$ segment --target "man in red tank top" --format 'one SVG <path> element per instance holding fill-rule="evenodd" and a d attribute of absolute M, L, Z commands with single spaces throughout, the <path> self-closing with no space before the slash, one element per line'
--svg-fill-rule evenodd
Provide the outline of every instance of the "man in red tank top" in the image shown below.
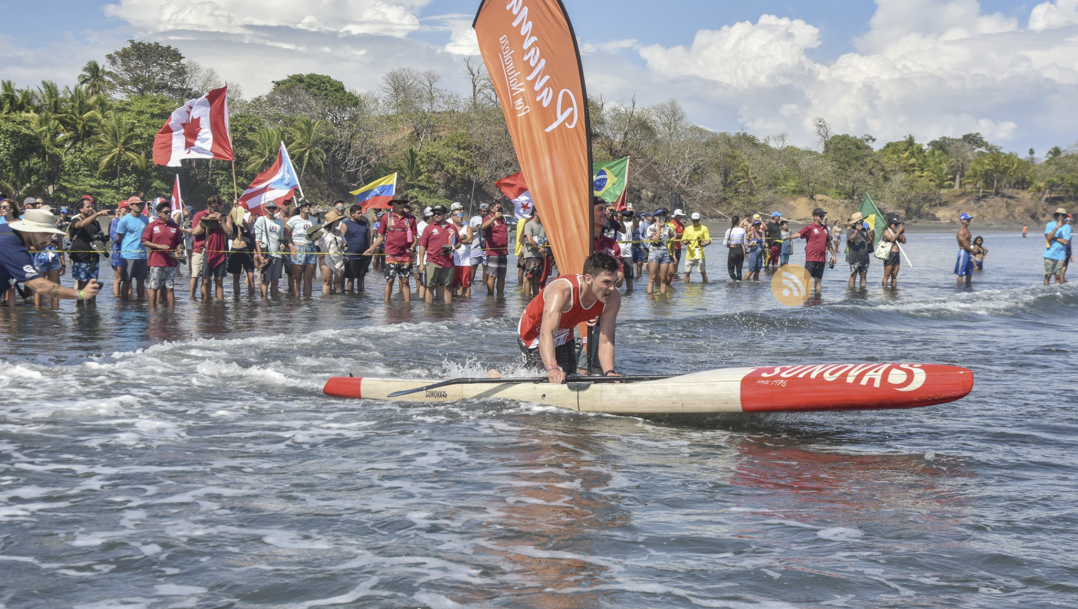
<path fill-rule="evenodd" d="M 577 358 L 573 330 L 578 324 L 598 319 L 599 331 L 598 356 L 604 375 L 616 375 L 614 368 L 614 342 L 616 317 L 620 309 L 621 295 L 615 286 L 619 268 L 619 261 L 606 252 L 594 252 L 585 262 L 582 275 L 564 275 L 550 282 L 527 306 L 518 325 L 518 343 L 523 353 L 525 362 L 531 366 L 544 368 L 549 382 L 562 383 L 567 375 L 577 371 Z"/>

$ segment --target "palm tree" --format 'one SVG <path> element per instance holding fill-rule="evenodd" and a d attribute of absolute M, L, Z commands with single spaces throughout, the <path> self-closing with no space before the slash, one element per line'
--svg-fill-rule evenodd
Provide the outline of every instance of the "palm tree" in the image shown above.
<path fill-rule="evenodd" d="M 116 168 L 117 188 L 120 184 L 121 168 L 125 165 L 140 171 L 145 169 L 148 160 L 133 149 L 136 136 L 133 126 L 121 116 L 111 116 L 103 124 L 101 132 L 94 140 L 94 145 L 90 152 L 100 157 L 98 171 L 98 175 L 103 175 L 112 167 Z"/>
<path fill-rule="evenodd" d="M 42 147 L 42 157 L 46 190 L 51 194 L 55 184 L 59 181 L 60 167 L 65 151 L 64 142 L 66 135 L 63 125 L 54 115 L 48 112 L 43 112 L 39 114 L 31 114 L 31 127 L 37 135 Z"/>
<path fill-rule="evenodd" d="M 34 108 L 34 96 L 32 91 L 28 89 L 16 89 L 14 83 L 9 80 L 0 81 L 0 113 L 23 113 L 32 111 Z"/>
<path fill-rule="evenodd" d="M 245 171 L 258 173 L 274 161 L 284 137 L 282 129 L 266 127 L 256 132 L 251 139 L 254 146 L 250 159 L 245 166 Z"/>
<path fill-rule="evenodd" d="M 91 137 L 96 131 L 102 120 L 102 112 L 95 107 L 100 96 L 90 96 L 83 87 L 78 86 L 68 95 L 63 112 L 60 116 L 60 121 L 68 135 L 67 142 L 67 149 L 69 150 Z"/>
<path fill-rule="evenodd" d="M 309 162 L 313 162 L 319 169 L 323 168 L 326 155 L 324 150 L 320 146 L 321 142 L 325 139 L 320 130 L 323 121 L 317 120 L 312 120 L 306 117 L 300 117 L 289 131 L 293 139 L 288 151 L 301 165 L 300 177 L 302 178 Z"/>
<path fill-rule="evenodd" d="M 62 109 L 63 100 L 57 84 L 53 81 L 42 81 L 41 85 L 38 89 L 37 104 L 41 112 L 48 113 L 54 116 L 59 115 Z"/>
<path fill-rule="evenodd" d="M 101 95 L 107 93 L 109 72 L 95 60 L 91 60 L 87 62 L 78 78 L 78 85 L 86 88 L 87 92 L 92 96 Z"/>

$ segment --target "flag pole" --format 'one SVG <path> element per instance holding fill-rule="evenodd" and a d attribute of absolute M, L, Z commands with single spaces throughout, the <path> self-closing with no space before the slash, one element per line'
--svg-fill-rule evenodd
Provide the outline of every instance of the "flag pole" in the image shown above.
<path fill-rule="evenodd" d="M 232 174 L 234 186 L 234 201 L 238 201 L 238 188 L 236 176 L 235 166 L 235 162 L 234 157 L 231 162 L 232 170 Z"/>
<path fill-rule="evenodd" d="M 294 164 L 293 166 L 286 147 L 283 141 L 281 143 L 281 151 L 285 160 L 288 162 L 289 167 L 291 167 L 294 175 Z M 305 199 L 305 196 L 303 192 L 302 187 L 299 181 L 299 176 L 295 175 L 297 187 L 299 191 L 301 199 Z"/>
<path fill-rule="evenodd" d="M 900 252 L 906 260 L 911 269 L 912 268 L 913 268 L 912 262 L 910 260 L 908 256 L 900 244 L 899 244 L 896 239 L 895 244 L 896 245 L 897 245 Z"/>

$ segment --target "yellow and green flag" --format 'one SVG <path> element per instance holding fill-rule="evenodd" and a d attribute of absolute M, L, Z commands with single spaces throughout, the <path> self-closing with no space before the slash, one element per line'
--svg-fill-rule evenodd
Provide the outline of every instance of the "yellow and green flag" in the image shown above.
<path fill-rule="evenodd" d="M 627 175 L 629 156 L 613 161 L 593 163 L 593 195 L 609 203 L 616 203 L 624 193 L 627 182 Z"/>
<path fill-rule="evenodd" d="M 881 212 L 867 193 L 858 211 L 864 216 L 864 222 L 868 223 L 874 233 L 873 248 L 877 246 L 887 226 L 886 216 Z"/>

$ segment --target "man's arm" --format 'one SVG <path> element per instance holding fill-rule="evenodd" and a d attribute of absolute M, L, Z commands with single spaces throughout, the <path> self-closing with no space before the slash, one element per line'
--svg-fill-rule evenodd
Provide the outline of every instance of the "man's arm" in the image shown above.
<path fill-rule="evenodd" d="M 555 353 L 554 338 L 553 333 L 559 326 L 562 314 L 562 310 L 571 297 L 571 289 L 566 282 L 558 282 L 547 287 L 542 294 L 546 297 L 539 335 L 539 351 L 549 383 L 559 384 L 565 381 L 565 375 L 558 365 Z"/>
<path fill-rule="evenodd" d="M 89 283 L 86 287 L 81 290 L 61 286 L 42 277 L 39 277 L 25 282 L 24 285 L 43 297 L 76 300 L 82 300 L 94 298 L 98 293 L 102 284 L 96 280 Z"/>
<path fill-rule="evenodd" d="M 620 309 L 621 299 L 621 293 L 617 291 L 612 291 L 609 297 L 603 312 L 599 320 L 599 331 L 598 358 L 604 375 L 615 371 L 614 363 L 615 359 L 615 347 L 614 343 L 616 326 L 616 318 Z"/>

